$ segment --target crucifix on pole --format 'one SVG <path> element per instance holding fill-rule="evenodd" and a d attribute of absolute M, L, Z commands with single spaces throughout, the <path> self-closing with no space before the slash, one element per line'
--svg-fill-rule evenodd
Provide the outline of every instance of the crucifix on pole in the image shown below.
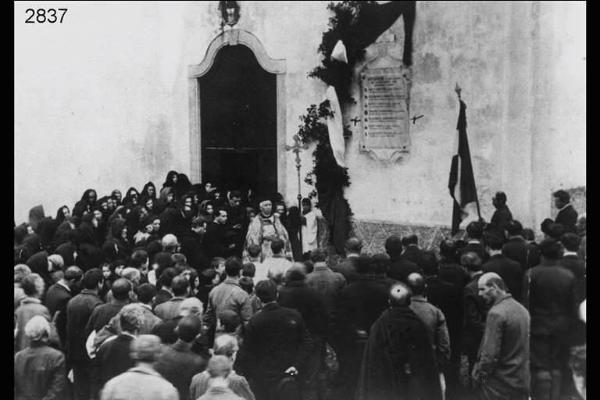
<path fill-rule="evenodd" d="M 300 152 L 309 148 L 308 144 L 302 142 L 301 138 L 297 134 L 293 136 L 294 145 L 285 145 L 285 150 L 295 153 L 295 160 L 297 172 L 298 186 L 298 194 L 297 196 L 299 211 L 302 212 L 301 199 L 302 201 L 301 188 L 301 177 L 300 173 L 301 165 Z M 300 236 L 300 241 L 302 244 L 302 231 L 300 228 L 299 232 Z"/>

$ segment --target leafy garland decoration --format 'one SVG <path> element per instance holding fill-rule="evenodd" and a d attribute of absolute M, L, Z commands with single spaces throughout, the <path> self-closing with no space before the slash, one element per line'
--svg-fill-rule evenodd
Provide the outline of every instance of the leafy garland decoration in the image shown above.
<path fill-rule="evenodd" d="M 357 33 L 349 28 L 356 19 L 365 5 L 377 3 L 373 1 L 343 1 L 335 3 L 329 3 L 327 8 L 335 14 L 329 19 L 329 28 L 322 36 L 322 41 L 317 50 L 322 56 L 321 65 L 313 69 L 307 76 L 314 78 L 318 78 L 327 85 L 332 85 L 335 89 L 341 106 L 356 103 L 351 94 L 351 86 L 355 64 L 364 58 L 365 49 L 359 47 Z M 328 131 L 325 119 L 333 114 L 327 100 L 318 105 L 312 104 L 300 118 L 303 124 L 299 126 L 298 135 L 305 144 L 318 143 L 313 153 L 313 169 L 306 175 L 305 182 L 310 185 L 315 187 L 319 200 L 324 215 L 331 225 L 334 217 L 329 205 L 336 196 L 343 199 L 346 213 L 344 231 L 347 237 L 352 230 L 352 212 L 347 199 L 343 198 L 343 189 L 351 184 L 347 169 L 339 166 L 334 157 L 329 141 Z M 342 40 L 346 48 L 348 64 L 331 59 L 331 54 L 338 40 Z M 352 132 L 348 126 L 344 126 L 344 137 L 352 137 Z M 336 250 L 341 251 L 339 243 Z"/>

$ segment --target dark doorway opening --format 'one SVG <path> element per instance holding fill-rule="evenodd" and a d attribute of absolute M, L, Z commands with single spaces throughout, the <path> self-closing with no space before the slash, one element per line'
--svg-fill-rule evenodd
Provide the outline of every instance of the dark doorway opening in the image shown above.
<path fill-rule="evenodd" d="M 219 51 L 209 72 L 200 78 L 201 148 L 201 162 L 202 182 L 211 182 L 222 190 L 239 189 L 246 190 L 251 188 L 254 193 L 269 195 L 277 191 L 277 121 L 276 76 L 262 69 L 252 51 L 246 45 L 225 46 Z"/>

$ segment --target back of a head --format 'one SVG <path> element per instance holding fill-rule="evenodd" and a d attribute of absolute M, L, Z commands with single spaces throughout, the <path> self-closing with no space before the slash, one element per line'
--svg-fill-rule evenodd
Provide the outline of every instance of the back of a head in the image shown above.
<path fill-rule="evenodd" d="M 180 264 L 181 265 L 187 264 L 187 258 L 184 254 L 180 253 L 175 253 L 171 255 L 171 259 L 172 259 L 174 265 Z"/>
<path fill-rule="evenodd" d="M 214 356 L 224 356 L 230 359 L 238 349 L 239 346 L 237 338 L 235 336 L 227 334 L 223 334 L 215 338 L 213 348 L 213 352 Z"/>
<path fill-rule="evenodd" d="M 239 280 L 239 284 L 241 288 L 249 294 L 252 294 L 254 286 L 253 278 L 251 278 L 247 276 L 242 276 Z"/>
<path fill-rule="evenodd" d="M 147 252 L 146 251 L 142 249 L 138 249 L 133 252 L 130 259 L 129 264 L 130 267 L 136 268 L 138 269 L 142 267 L 142 265 L 146 263 L 149 257 Z"/>
<path fill-rule="evenodd" d="M 42 341 L 42 339 L 49 338 L 51 331 L 51 327 L 49 322 L 44 316 L 40 315 L 34 315 L 26 324 L 24 330 L 25 336 L 34 342 Z"/>
<path fill-rule="evenodd" d="M 255 292 L 256 296 L 260 299 L 262 303 L 267 303 L 275 301 L 277 298 L 277 285 L 270 280 L 265 280 L 257 283 L 255 287 Z"/>
<path fill-rule="evenodd" d="M 310 252 L 310 260 L 314 263 L 321 262 L 325 262 L 327 259 L 327 253 L 323 250 L 319 248 L 315 249 Z"/>
<path fill-rule="evenodd" d="M 178 246 L 178 241 L 176 236 L 170 233 L 165 235 L 162 239 L 161 243 L 163 248 L 163 251 L 168 252 L 175 252 Z"/>
<path fill-rule="evenodd" d="M 78 281 L 82 279 L 83 275 L 83 271 L 77 266 L 72 265 L 74 266 L 69 266 L 65 271 L 64 279 L 68 281 L 73 280 L 77 282 Z"/>
<path fill-rule="evenodd" d="M 178 296 L 179 297 L 184 296 L 186 295 L 188 290 L 189 284 L 188 280 L 185 277 L 181 276 L 177 276 L 173 278 L 171 285 L 171 289 L 173 292 L 174 296 Z"/>
<path fill-rule="evenodd" d="M 447 260 L 451 260 L 455 259 L 457 252 L 457 246 L 456 242 L 450 239 L 445 239 L 441 241 L 440 246 L 440 254 L 443 258 Z"/>
<path fill-rule="evenodd" d="M 255 276 L 256 270 L 254 263 L 248 262 L 249 263 L 244 263 L 242 269 L 242 276 L 247 277 L 253 278 Z"/>
<path fill-rule="evenodd" d="M 128 280 L 132 283 L 136 285 L 140 283 L 141 277 L 141 272 L 136 268 L 132 267 L 128 267 L 124 269 L 123 270 L 121 274 L 122 277 Z"/>
<path fill-rule="evenodd" d="M 103 279 L 102 271 L 98 268 L 94 268 L 85 272 L 83 276 L 82 282 L 84 288 L 90 290 L 97 289 L 99 284 Z"/>
<path fill-rule="evenodd" d="M 366 254 L 361 254 L 358 258 L 356 264 L 356 272 L 359 274 L 369 274 L 374 272 L 373 268 L 372 259 L 370 255 Z"/>
<path fill-rule="evenodd" d="M 210 268 L 203 270 L 199 275 L 199 282 L 201 287 L 211 285 L 217 274 L 216 270 L 212 268 Z"/>
<path fill-rule="evenodd" d="M 509 236 L 513 236 L 522 235 L 523 231 L 523 229 L 522 225 L 519 221 L 515 220 L 509 221 L 506 226 L 506 230 Z"/>
<path fill-rule="evenodd" d="M 420 261 L 419 265 L 422 267 L 423 273 L 427 276 L 436 276 L 439 271 L 439 263 L 435 252 L 428 250 L 421 253 Z"/>
<path fill-rule="evenodd" d="M 478 240 L 482 239 L 484 228 L 482 223 L 478 221 L 473 221 L 467 225 L 466 230 L 468 236 L 472 239 Z"/>
<path fill-rule="evenodd" d="M 233 256 L 228 258 L 225 263 L 225 271 L 227 276 L 230 277 L 238 277 L 242 268 L 242 264 L 241 260 L 237 257 Z"/>
<path fill-rule="evenodd" d="M 404 283 L 396 282 L 391 286 L 389 290 L 388 295 L 389 302 L 391 306 L 396 307 L 406 306 L 410 305 L 410 298 L 412 294 L 410 289 Z"/>
<path fill-rule="evenodd" d="M 543 240 L 538 247 L 540 251 L 541 256 L 549 260 L 558 260 L 562 255 L 562 246 L 560 242 L 553 238 L 549 238 Z"/>
<path fill-rule="evenodd" d="M 143 309 L 141 305 L 136 303 L 125 305 L 120 311 L 120 325 L 122 330 L 130 333 L 134 333 L 142 326 L 144 317 Z"/>
<path fill-rule="evenodd" d="M 580 238 L 578 234 L 572 233 L 569 232 L 562 235 L 560 240 L 564 247 L 567 251 L 574 252 L 578 251 L 580 244 Z"/>
<path fill-rule="evenodd" d="M 249 248 L 247 249 L 248 253 L 252 258 L 256 258 L 260 255 L 262 250 L 260 246 L 255 244 L 253 244 L 247 247 Z"/>
<path fill-rule="evenodd" d="M 547 231 L 545 233 L 550 237 L 556 240 L 560 240 L 561 236 L 565 233 L 565 228 L 562 224 L 558 223 L 552 223 L 547 227 Z"/>
<path fill-rule="evenodd" d="M 111 289 L 113 296 L 116 300 L 127 300 L 129 297 L 129 293 L 132 289 L 132 283 L 127 279 L 123 278 L 119 278 L 113 282 Z"/>
<path fill-rule="evenodd" d="M 187 343 L 192 343 L 201 331 L 202 327 L 202 323 L 199 317 L 194 315 L 190 315 L 182 318 L 179 322 L 177 326 L 177 334 L 179 339 Z"/>
<path fill-rule="evenodd" d="M 390 256 L 383 253 L 373 255 L 371 263 L 372 263 L 372 269 L 374 273 L 379 274 L 387 274 L 390 266 Z"/>
<path fill-rule="evenodd" d="M 222 355 L 214 355 L 209 361 L 206 370 L 212 379 L 217 378 L 226 378 L 231 373 L 232 369 L 232 364 L 231 360 L 227 357 Z"/>
<path fill-rule="evenodd" d="M 155 335 L 139 335 L 131 344 L 131 358 L 139 362 L 154 362 L 159 355 L 161 351 L 161 341 L 159 337 Z"/>
<path fill-rule="evenodd" d="M 304 281 L 306 277 L 306 273 L 304 268 L 299 266 L 291 266 L 293 267 L 289 268 L 285 274 L 285 281 L 286 283 L 295 282 L 300 282 Z"/>
<path fill-rule="evenodd" d="M 504 244 L 504 239 L 499 236 L 495 234 L 487 234 L 485 240 L 486 246 L 487 246 L 492 250 L 498 251 L 502 250 L 502 248 Z"/>
<path fill-rule="evenodd" d="M 410 245 L 418 245 L 418 239 L 417 235 L 413 234 L 410 234 L 410 235 L 403 237 L 401 240 L 403 247 L 407 247 Z"/>
<path fill-rule="evenodd" d="M 412 295 L 416 296 L 423 295 L 425 291 L 426 286 L 424 277 L 418 273 L 410 273 L 407 278 L 407 284 L 411 291 L 412 291 Z"/>
<path fill-rule="evenodd" d="M 535 240 L 535 235 L 532 229 L 528 228 L 524 228 L 522 232 L 522 235 L 525 240 L 531 241 Z"/>
<path fill-rule="evenodd" d="M 184 316 L 194 315 L 199 316 L 203 313 L 203 304 L 198 298 L 194 297 L 188 297 L 182 301 L 179 310 L 179 315 Z"/>
<path fill-rule="evenodd" d="M 362 241 L 359 239 L 355 237 L 351 237 L 346 240 L 345 245 L 345 249 L 347 253 L 360 253 L 362 249 Z"/>
<path fill-rule="evenodd" d="M 468 271 L 473 272 L 481 271 L 482 267 L 482 261 L 478 254 L 474 252 L 465 252 L 461 257 L 461 265 L 467 269 Z"/>
<path fill-rule="evenodd" d="M 402 243 L 402 241 L 400 237 L 395 235 L 391 235 L 393 236 L 388 237 L 385 242 L 385 249 L 387 253 L 390 257 L 395 258 L 399 256 L 402 252 L 403 248 Z"/>
<path fill-rule="evenodd" d="M 282 239 L 277 238 L 271 242 L 271 249 L 274 255 L 275 254 L 280 254 L 283 249 L 285 245 Z"/>
<path fill-rule="evenodd" d="M 236 330 L 242 323 L 241 319 L 237 312 L 233 310 L 221 310 L 217 316 L 219 320 L 224 331 L 230 333 L 234 333 Z"/>
<path fill-rule="evenodd" d="M 144 283 L 136 288 L 135 292 L 136 292 L 138 300 L 139 301 L 144 304 L 148 304 L 152 302 L 153 299 L 157 292 L 155 286 L 149 283 Z"/>
<path fill-rule="evenodd" d="M 17 283 L 21 283 L 24 277 L 25 277 L 30 274 L 31 274 L 31 269 L 25 264 L 18 264 L 14 266 L 14 282 Z"/>
<path fill-rule="evenodd" d="M 159 282 L 162 286 L 171 287 L 173 279 L 178 275 L 176 270 L 173 268 L 166 268 L 159 277 Z"/>

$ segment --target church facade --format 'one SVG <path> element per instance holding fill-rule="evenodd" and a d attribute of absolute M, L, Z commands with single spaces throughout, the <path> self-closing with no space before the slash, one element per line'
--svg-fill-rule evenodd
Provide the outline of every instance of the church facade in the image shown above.
<path fill-rule="evenodd" d="M 331 15 L 326 2 L 239 2 L 239 21 L 227 27 L 216 2 L 71 4 L 63 24 L 30 26 L 22 23 L 26 5 L 15 4 L 15 223 L 25 220 L 30 207 L 42 203 L 48 215 L 65 203 L 74 203 L 89 186 L 101 195 L 152 181 L 159 187 L 170 169 L 186 173 L 193 182 L 221 180 L 232 186 L 246 184 L 258 191 L 279 190 L 290 204 L 295 202 L 298 191 L 295 158 L 284 146 L 291 145 L 307 107 L 324 101 L 326 85 L 306 75 L 321 62 L 318 47 Z M 482 216 L 489 220 L 493 212 L 491 199 L 496 191 L 505 191 L 514 217 L 538 232 L 541 220 L 552 216 L 551 193 L 559 188 L 573 191 L 580 212 L 585 212 L 586 152 L 585 3 L 517 2 L 417 2 L 413 39 L 413 64 L 407 70 L 409 81 L 405 88 L 406 114 L 402 124 L 403 147 L 400 155 L 363 150 L 370 128 L 365 117 L 366 97 L 361 77 L 380 59 L 387 59 L 385 67 L 400 68 L 404 43 L 403 18 L 399 18 L 378 40 L 367 48 L 365 59 L 356 65 L 351 90 L 356 103 L 343 105 L 343 120 L 353 133 L 345 139 L 345 160 L 351 184 L 344 194 L 353 210 L 355 232 L 375 250 L 389 233 L 419 232 L 430 244 L 447 233 L 451 221 L 452 201 L 447 187 L 451 158 L 456 152 L 458 101 L 454 88 L 459 84 L 467 107 L 468 135 Z M 301 153 L 301 178 L 312 168 L 312 147 Z M 313 188 L 302 182 L 301 193 L 306 196 Z"/>

